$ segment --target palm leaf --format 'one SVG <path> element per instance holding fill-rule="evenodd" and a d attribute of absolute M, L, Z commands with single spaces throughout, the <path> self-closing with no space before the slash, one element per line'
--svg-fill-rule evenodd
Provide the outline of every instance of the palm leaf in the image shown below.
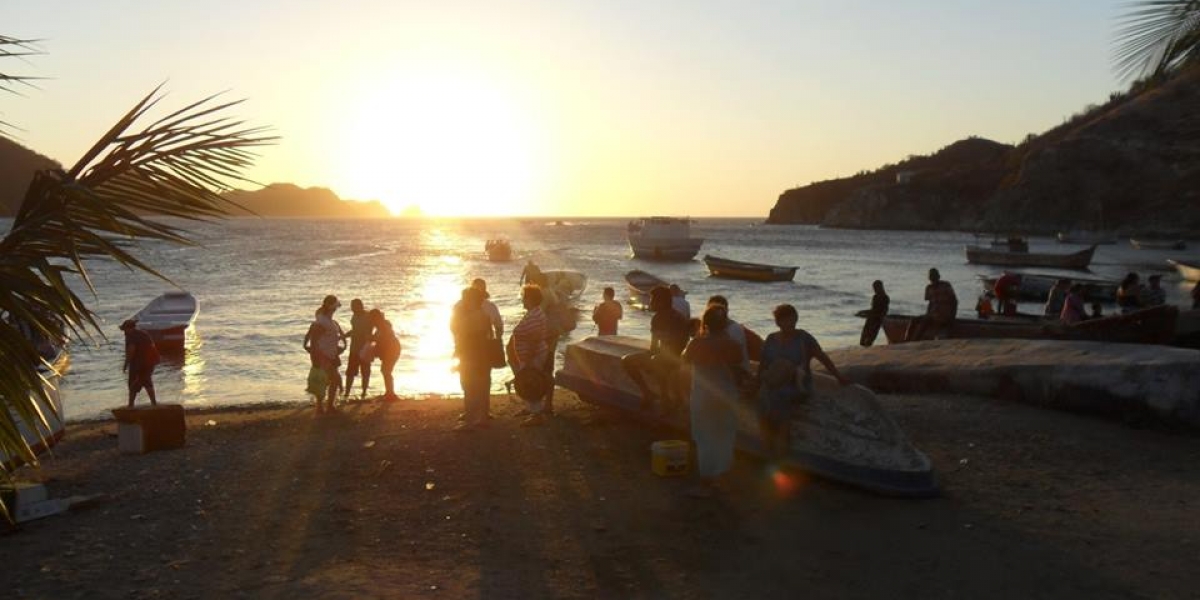
<path fill-rule="evenodd" d="M 136 255 L 137 241 L 156 240 L 189 245 L 187 231 L 158 217 L 164 216 L 193 221 L 217 219 L 235 205 L 219 194 L 237 184 L 250 182 L 242 175 L 256 157 L 254 150 L 277 139 L 262 128 L 250 127 L 225 115 L 240 102 L 218 102 L 219 96 L 208 97 L 143 126 L 139 125 L 163 97 L 157 87 L 122 117 L 69 169 L 38 172 L 29 186 L 8 234 L 0 242 L 0 337 L 0 435 L 0 453 L 34 464 L 37 460 L 16 424 L 46 424 L 38 405 L 50 406 L 37 348 L 13 325 L 19 322 L 52 339 L 104 337 L 98 317 L 70 286 L 72 280 L 81 281 L 89 293 L 96 294 L 86 266 L 89 260 L 105 259 L 167 279 Z"/>
<path fill-rule="evenodd" d="M 1127 12 L 1119 18 L 1115 59 L 1116 67 L 1122 77 L 1129 78 L 1138 76 L 1156 78 L 1165 75 L 1186 64 L 1193 63 L 1200 59 L 1200 0 L 1141 0 L 1127 5 Z"/>

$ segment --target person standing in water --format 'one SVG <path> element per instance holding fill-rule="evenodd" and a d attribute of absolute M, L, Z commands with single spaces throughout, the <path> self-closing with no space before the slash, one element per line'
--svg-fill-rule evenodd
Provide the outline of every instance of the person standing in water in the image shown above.
<path fill-rule="evenodd" d="M 611 286 L 603 289 L 603 300 L 594 308 L 592 318 L 598 329 L 599 335 L 618 335 L 618 323 L 623 317 L 623 308 L 620 303 L 615 301 L 615 291 Z"/>
<path fill-rule="evenodd" d="M 394 331 L 391 322 L 386 319 L 382 311 L 377 308 L 369 312 L 374 330 L 373 341 L 376 355 L 380 360 L 380 370 L 385 386 L 385 393 L 382 399 L 389 402 L 399 399 L 394 390 L 393 369 L 401 354 L 401 345 Z"/>
<path fill-rule="evenodd" d="M 888 312 L 891 298 L 886 294 L 883 282 L 879 280 L 875 280 L 872 285 L 874 293 L 871 303 L 871 307 L 865 314 L 866 319 L 860 337 L 860 345 L 864 347 L 871 347 L 876 339 L 884 318 Z"/>
<path fill-rule="evenodd" d="M 455 355 L 459 359 L 458 369 L 464 404 L 464 420 L 454 430 L 463 432 L 487 426 L 487 408 L 490 399 L 491 377 L 491 364 L 488 345 L 492 331 L 490 319 L 482 308 L 485 297 L 484 293 L 473 287 L 463 289 L 460 300 L 453 308 L 450 328 L 454 337 Z"/>
<path fill-rule="evenodd" d="M 317 396 L 317 414 L 336 412 L 335 405 L 337 391 L 341 384 L 341 376 L 338 370 L 341 364 L 340 355 L 346 349 L 345 336 L 341 327 L 333 318 L 333 314 L 341 306 L 336 296 L 328 294 L 324 299 L 321 306 L 316 312 L 315 318 L 304 338 L 303 346 L 309 352 L 314 364 L 325 372 L 327 384 L 326 402 L 323 406 L 321 397 Z"/>
<path fill-rule="evenodd" d="M 343 397 L 348 398 L 351 393 L 356 375 L 361 374 L 362 397 L 365 398 L 369 387 L 370 369 L 371 360 L 364 360 L 362 354 L 363 349 L 372 339 L 374 332 L 373 321 L 370 314 L 365 310 L 362 300 L 354 297 L 351 302 L 352 317 L 350 322 L 351 330 L 348 334 L 350 342 L 348 347 L 349 352 Z"/>
<path fill-rule="evenodd" d="M 153 340 L 147 332 L 137 329 L 137 320 L 125 320 L 120 327 L 125 336 L 125 357 L 122 371 L 128 373 L 128 407 L 133 408 L 137 394 L 141 389 L 145 389 L 148 395 L 152 406 L 157 405 L 156 396 L 153 380 L 153 372 L 160 359 L 158 350 Z"/>

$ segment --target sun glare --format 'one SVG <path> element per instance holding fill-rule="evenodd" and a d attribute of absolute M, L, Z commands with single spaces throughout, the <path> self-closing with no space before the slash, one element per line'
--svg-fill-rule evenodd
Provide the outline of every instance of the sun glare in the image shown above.
<path fill-rule="evenodd" d="M 528 214 L 531 210 L 541 169 L 541 132 L 531 110 L 505 89 L 484 77 L 467 77 L 451 71 L 430 72 L 397 72 L 386 76 L 384 85 L 374 85 L 351 102 L 350 121 L 344 128 L 337 158 L 340 177 L 359 197 L 379 199 L 397 215 L 414 206 L 426 215 L 441 216 Z"/>

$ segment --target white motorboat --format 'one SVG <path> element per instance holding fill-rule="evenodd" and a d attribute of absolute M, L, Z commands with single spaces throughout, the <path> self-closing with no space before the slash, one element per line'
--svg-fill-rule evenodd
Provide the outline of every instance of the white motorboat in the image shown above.
<path fill-rule="evenodd" d="M 679 261 L 692 260 L 699 251 L 704 240 L 690 236 L 690 219 L 669 217 L 649 217 L 630 222 L 627 228 L 628 242 L 635 258 L 654 260 Z"/>
<path fill-rule="evenodd" d="M 198 303 L 193 295 L 185 291 L 175 291 L 162 294 L 130 318 L 137 321 L 137 328 L 150 334 L 160 351 L 168 350 L 182 350 L 188 329 L 192 327 L 198 314 Z"/>
<path fill-rule="evenodd" d="M 1191 263 L 1172 259 L 1168 259 L 1167 262 L 1174 267 L 1185 281 L 1192 282 L 1200 281 L 1200 264 Z"/>

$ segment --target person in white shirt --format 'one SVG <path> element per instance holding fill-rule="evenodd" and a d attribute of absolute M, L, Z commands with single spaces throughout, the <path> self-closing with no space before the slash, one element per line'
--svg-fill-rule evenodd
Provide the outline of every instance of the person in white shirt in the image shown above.
<path fill-rule="evenodd" d="M 691 319 L 690 305 L 686 298 L 686 293 L 676 284 L 671 284 L 669 287 L 671 295 L 672 308 L 689 320 Z"/>
<path fill-rule="evenodd" d="M 485 299 L 482 306 L 483 311 L 487 314 L 492 324 L 494 335 L 494 339 L 503 339 L 504 326 L 502 318 L 496 305 L 486 298 L 490 298 L 485 280 L 477 278 L 472 281 L 472 287 L 479 290 L 484 293 Z"/>
<path fill-rule="evenodd" d="M 716 306 L 723 308 L 725 311 L 727 324 L 725 333 L 727 337 L 736 342 L 740 349 L 742 358 L 741 363 L 742 368 L 749 372 L 749 355 L 747 343 L 747 334 L 743 325 L 728 317 L 729 311 L 728 301 L 723 295 L 714 295 L 709 298 L 706 308 Z"/>

